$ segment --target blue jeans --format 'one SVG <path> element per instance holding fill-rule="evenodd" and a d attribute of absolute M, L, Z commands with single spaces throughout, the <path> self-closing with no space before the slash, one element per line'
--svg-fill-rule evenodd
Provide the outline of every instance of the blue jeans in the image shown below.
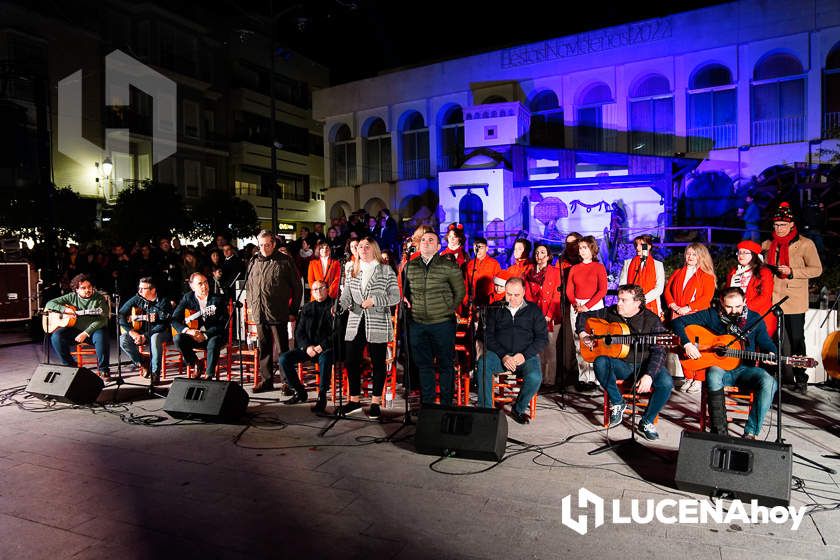
<path fill-rule="evenodd" d="M 755 399 L 750 411 L 744 430 L 745 434 L 757 435 L 761 430 L 764 418 L 771 407 L 777 387 L 776 381 L 771 375 L 761 368 L 757 367 L 741 365 L 728 372 L 714 365 L 708 369 L 706 375 L 707 391 L 722 391 L 725 386 L 735 386 L 753 391 Z"/>
<path fill-rule="evenodd" d="M 299 363 L 309 361 L 313 361 L 317 359 L 320 371 L 319 392 L 326 394 L 330 387 L 331 377 L 331 370 L 333 362 L 332 349 L 325 350 L 315 358 L 310 357 L 304 350 L 294 348 L 280 355 L 278 359 L 279 365 L 283 371 L 289 385 L 297 391 L 304 392 L 305 388 L 299 378 L 295 367 Z"/>
<path fill-rule="evenodd" d="M 420 379 L 421 391 L 421 403 L 435 403 L 436 394 L 434 361 L 437 357 L 439 372 L 440 404 L 448 406 L 452 404 L 454 389 L 454 348 L 456 324 L 454 319 L 432 324 L 423 324 L 412 321 L 410 325 L 410 344 L 412 357 L 417 366 Z"/>
<path fill-rule="evenodd" d="M 524 381 L 513 407 L 516 412 L 523 414 L 528 411 L 531 399 L 537 394 L 542 380 L 541 365 L 539 355 L 527 359 L 523 364 L 517 367 L 515 373 L 518 377 L 522 377 Z M 478 392 L 478 407 L 492 408 L 492 384 L 494 374 L 505 371 L 500 358 L 495 352 L 485 351 L 481 358 L 476 363 L 475 375 Z"/>
<path fill-rule="evenodd" d="M 72 327 L 66 327 L 60 328 L 53 332 L 50 338 L 52 346 L 56 353 L 62 361 L 64 365 L 71 366 L 79 366 L 71 353 L 72 347 L 78 344 L 75 339 L 82 331 Z M 86 341 L 90 343 L 94 346 L 97 358 L 97 370 L 104 373 L 109 371 L 110 346 L 108 333 L 107 329 L 103 328 L 95 331 Z"/>
<path fill-rule="evenodd" d="M 594 363 L 595 376 L 608 395 L 610 404 L 614 405 L 625 402 L 616 384 L 616 380 L 624 380 L 631 377 L 635 378 L 639 367 L 635 372 L 633 365 L 622 360 L 605 356 L 598 356 Z M 673 381 L 667 370 L 663 368 L 653 376 L 652 387 L 652 394 L 649 399 L 647 408 L 641 418 L 644 423 L 651 423 L 668 401 L 673 387 Z"/>
<path fill-rule="evenodd" d="M 141 354 L 138 347 L 128 333 L 122 334 L 120 338 L 120 345 L 122 349 L 129 357 L 136 366 L 142 366 L 148 368 L 152 376 L 160 376 L 162 353 L 162 347 L 165 342 L 171 342 L 171 331 L 168 328 L 161 332 L 151 335 L 151 360 Z M 143 344 L 150 344 L 148 341 Z"/>

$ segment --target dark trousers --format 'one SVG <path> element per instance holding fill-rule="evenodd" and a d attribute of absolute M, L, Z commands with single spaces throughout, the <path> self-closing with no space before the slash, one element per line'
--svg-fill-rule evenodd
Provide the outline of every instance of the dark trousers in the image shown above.
<path fill-rule="evenodd" d="M 273 356 L 274 344 L 275 338 L 279 343 L 281 353 L 288 351 L 288 329 L 286 321 L 281 323 L 269 324 L 262 323 L 256 326 L 257 332 L 257 341 L 260 353 L 259 368 L 260 376 L 264 382 L 271 382 L 273 377 L 273 371 L 274 367 Z"/>
<path fill-rule="evenodd" d="M 72 327 L 64 327 L 56 330 L 50 336 L 50 340 L 54 350 L 61 360 L 64 365 L 71 366 L 77 366 L 76 361 L 71 352 L 73 347 L 78 344 L 75 339 L 82 331 Z M 109 361 L 110 357 L 109 342 L 109 334 L 106 328 L 95 330 L 93 335 L 89 336 L 86 342 L 94 346 L 97 358 L 97 368 L 99 372 L 109 372 Z"/>
<path fill-rule="evenodd" d="M 386 370 L 386 359 L 387 343 L 369 343 L 365 338 L 364 318 L 359 324 L 357 334 L 354 340 L 346 342 L 346 352 L 345 365 L 348 372 L 349 394 L 358 397 L 361 393 L 361 365 L 364 348 L 367 345 L 372 367 L 373 379 L 372 396 L 381 398 L 384 386 Z"/>
<path fill-rule="evenodd" d="M 421 389 L 421 403 L 434 403 L 436 394 L 435 385 L 435 371 L 434 362 L 437 357 L 439 371 L 440 405 L 451 405 L 454 392 L 454 348 L 456 324 L 454 319 L 432 324 L 423 324 L 412 321 L 409 328 L 410 334 L 412 356 L 416 362 L 419 373 Z"/>
<path fill-rule="evenodd" d="M 784 339 L 780 345 L 783 355 L 797 355 L 802 356 L 806 355 L 805 330 L 805 314 L 786 314 L 784 317 Z M 788 382 L 807 382 L 808 376 L 804 369 L 783 365 L 782 370 L 784 380 Z M 771 367 L 775 370 L 775 366 Z"/>
<path fill-rule="evenodd" d="M 174 344 L 184 358 L 188 365 L 195 365 L 198 359 L 194 349 L 206 349 L 206 368 L 204 374 L 209 377 L 215 377 L 216 367 L 220 352 L 225 343 L 223 335 L 218 335 L 210 337 L 202 342 L 197 342 L 192 336 L 185 334 L 177 334 L 174 338 Z"/>
<path fill-rule="evenodd" d="M 320 373 L 319 392 L 324 394 L 329 390 L 331 379 L 331 370 L 333 362 L 332 349 L 325 350 L 314 358 L 310 357 L 305 351 L 297 348 L 294 348 L 280 355 L 278 359 L 279 364 L 286 378 L 287 383 L 298 392 L 304 392 L 305 388 L 301 381 L 295 368 L 299 363 L 318 360 Z"/>

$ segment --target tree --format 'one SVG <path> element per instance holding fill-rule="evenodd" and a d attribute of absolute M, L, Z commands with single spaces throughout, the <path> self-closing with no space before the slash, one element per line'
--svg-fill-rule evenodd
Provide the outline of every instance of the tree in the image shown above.
<path fill-rule="evenodd" d="M 113 239 L 123 242 L 144 241 L 187 231 L 190 225 L 183 201 L 175 186 L 152 182 L 147 182 L 141 185 L 134 185 L 120 192 L 111 213 L 111 218 L 107 226 L 108 233 Z"/>
<path fill-rule="evenodd" d="M 257 214 L 253 205 L 246 200 L 236 197 L 228 191 L 215 190 L 209 192 L 192 206 L 190 213 L 192 223 L 186 232 L 190 237 L 201 238 L 212 237 L 220 233 L 237 238 L 254 236 L 259 230 L 259 224 Z"/>
<path fill-rule="evenodd" d="M 69 187 L 57 188 L 51 184 L 49 188 L 50 203 L 43 201 L 38 195 L 43 193 L 40 188 L 20 188 L 3 190 L 0 201 L 0 235 L 14 237 L 30 237 L 39 243 L 47 239 L 46 224 L 50 225 L 59 239 L 72 239 L 83 242 L 96 238 L 99 232 L 97 225 L 97 200 L 81 197 Z M 50 204 L 52 208 L 52 216 L 48 216 Z"/>

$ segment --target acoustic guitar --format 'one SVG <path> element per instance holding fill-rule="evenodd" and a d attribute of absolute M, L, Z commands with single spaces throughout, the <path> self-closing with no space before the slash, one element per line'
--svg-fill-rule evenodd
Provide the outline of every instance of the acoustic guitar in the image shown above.
<path fill-rule="evenodd" d="M 594 342 L 592 349 L 580 340 L 580 354 L 588 362 L 594 362 L 598 356 L 604 356 L 621 359 L 628 356 L 632 348 L 632 344 L 637 341 L 644 345 L 656 345 L 670 347 L 679 346 L 679 339 L 674 333 L 663 333 L 636 335 L 631 335 L 629 324 L 618 322 L 609 322 L 603 319 L 593 317 L 586 320 L 586 331 Z"/>
<path fill-rule="evenodd" d="M 129 321 L 133 330 L 140 331 L 142 327 L 142 322 L 155 322 L 157 317 L 157 313 L 144 313 L 144 309 L 136 306 L 132 306 L 129 317 Z"/>
<path fill-rule="evenodd" d="M 185 316 L 184 323 L 188 329 L 195 329 L 199 328 L 198 319 L 202 317 L 211 316 L 215 314 L 216 310 L 216 305 L 208 305 L 203 311 L 201 310 L 194 312 L 189 309 L 185 309 Z M 172 331 L 173 337 L 179 334 L 173 326 Z"/>
<path fill-rule="evenodd" d="M 771 353 L 763 353 L 743 350 L 742 342 L 732 334 L 716 335 L 704 327 L 697 325 L 687 325 L 686 330 L 686 336 L 700 351 L 702 355 L 699 359 L 691 359 L 684 356 L 680 358 L 683 369 L 689 372 L 694 372 L 706 369 L 712 366 L 717 366 L 724 370 L 729 371 L 739 366 L 742 360 L 766 362 L 775 362 L 781 360 L 782 364 L 797 368 L 810 368 L 818 365 L 815 359 L 805 356 L 777 356 Z"/>
<path fill-rule="evenodd" d="M 47 310 L 43 311 L 42 322 L 42 326 L 45 333 L 50 334 L 60 328 L 75 326 L 78 317 L 83 316 L 88 316 L 103 315 L 103 310 L 99 308 L 80 310 L 73 306 L 67 305 L 73 312 L 69 313 Z"/>
<path fill-rule="evenodd" d="M 840 380 L 840 359 L 837 358 L 840 353 L 840 330 L 835 330 L 828 335 L 823 344 L 821 353 L 823 365 L 828 376 L 835 380 Z"/>

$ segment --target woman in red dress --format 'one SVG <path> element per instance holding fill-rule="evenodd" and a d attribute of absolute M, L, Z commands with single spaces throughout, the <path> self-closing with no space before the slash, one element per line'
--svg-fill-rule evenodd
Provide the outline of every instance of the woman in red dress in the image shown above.
<path fill-rule="evenodd" d="M 750 240 L 744 240 L 737 245 L 737 265 L 728 272 L 727 279 L 727 286 L 734 287 L 740 287 L 745 293 L 745 303 L 749 309 L 761 315 L 768 311 L 772 305 L 772 295 L 774 283 L 773 275 L 769 268 L 763 264 L 760 256 L 761 248 L 758 243 Z M 775 315 L 771 313 L 763 317 L 768 333 L 772 337 L 775 333 L 777 326 L 777 321 Z"/>
<path fill-rule="evenodd" d="M 526 282 L 526 299 L 537 304 L 540 308 L 547 321 L 548 342 L 540 356 L 543 384 L 554 385 L 556 380 L 556 342 L 562 320 L 561 299 L 558 289 L 560 285 L 560 269 L 551 265 L 552 255 L 548 245 L 537 243 L 534 251 L 535 265 L 527 271 Z"/>
<path fill-rule="evenodd" d="M 566 284 L 566 294 L 571 304 L 569 325 L 574 333 L 578 314 L 589 310 L 600 309 L 604 307 L 603 299 L 606 294 L 608 285 L 606 270 L 603 264 L 598 261 L 599 246 L 593 236 L 585 236 L 578 241 L 578 250 L 580 258 L 580 262 L 571 267 Z M 577 354 L 580 382 L 588 384 L 595 383 L 594 367 L 581 358 L 578 350 Z M 580 346 L 576 342 L 576 349 Z"/>

